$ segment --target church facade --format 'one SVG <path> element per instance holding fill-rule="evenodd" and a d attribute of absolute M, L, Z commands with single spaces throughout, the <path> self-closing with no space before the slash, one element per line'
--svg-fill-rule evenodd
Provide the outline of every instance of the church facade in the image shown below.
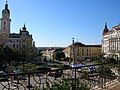
<path fill-rule="evenodd" d="M 31 57 L 32 57 L 35 46 L 35 42 L 33 42 L 33 39 L 31 34 L 29 34 L 25 25 L 22 27 L 23 28 L 19 30 L 19 33 L 11 33 L 10 30 L 11 23 L 10 14 L 10 10 L 8 9 L 8 5 L 6 2 L 5 7 L 2 11 L 2 17 L 0 19 L 0 45 L 5 45 L 9 47 L 14 50 L 19 51 L 23 56 L 24 54 L 25 58 L 29 60 L 30 58 Z"/>

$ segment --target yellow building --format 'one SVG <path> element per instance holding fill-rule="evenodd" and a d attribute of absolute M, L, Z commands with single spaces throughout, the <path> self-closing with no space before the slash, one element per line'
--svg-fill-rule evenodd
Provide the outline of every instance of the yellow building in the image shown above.
<path fill-rule="evenodd" d="M 68 57 L 72 58 L 72 59 L 77 61 L 80 60 L 84 60 L 90 58 L 88 59 L 96 58 L 100 56 L 101 56 L 102 53 L 101 52 L 102 48 L 101 45 L 86 45 L 79 42 L 74 42 L 76 43 L 72 42 L 74 43 L 70 45 L 64 50 L 66 57 Z"/>

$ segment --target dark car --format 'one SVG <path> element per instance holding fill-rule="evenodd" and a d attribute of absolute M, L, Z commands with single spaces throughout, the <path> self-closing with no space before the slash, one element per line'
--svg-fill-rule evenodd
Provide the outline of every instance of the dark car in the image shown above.
<path fill-rule="evenodd" d="M 3 72 L 5 71 L 0 71 L 0 80 L 8 80 L 8 78 L 7 73 Z"/>
<path fill-rule="evenodd" d="M 52 69 L 48 67 L 37 67 L 39 68 L 35 69 L 35 72 L 44 73 L 46 73 Z"/>
<path fill-rule="evenodd" d="M 63 74 L 63 70 L 56 70 L 58 71 L 53 71 L 48 73 L 48 76 L 51 76 L 57 78 L 62 76 Z"/>

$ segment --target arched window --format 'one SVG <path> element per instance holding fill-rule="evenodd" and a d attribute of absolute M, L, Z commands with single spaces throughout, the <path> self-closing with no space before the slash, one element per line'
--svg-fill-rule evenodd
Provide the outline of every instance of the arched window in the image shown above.
<path fill-rule="evenodd" d="M 6 25 L 6 22 L 4 22 L 4 25 Z"/>

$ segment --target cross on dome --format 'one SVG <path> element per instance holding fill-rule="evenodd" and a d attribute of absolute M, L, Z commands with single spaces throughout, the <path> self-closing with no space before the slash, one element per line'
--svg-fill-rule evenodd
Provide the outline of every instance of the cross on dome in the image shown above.
<path fill-rule="evenodd" d="M 7 2 L 6 0 L 5 9 L 8 9 L 8 3 L 7 5 L 8 0 Z"/>

